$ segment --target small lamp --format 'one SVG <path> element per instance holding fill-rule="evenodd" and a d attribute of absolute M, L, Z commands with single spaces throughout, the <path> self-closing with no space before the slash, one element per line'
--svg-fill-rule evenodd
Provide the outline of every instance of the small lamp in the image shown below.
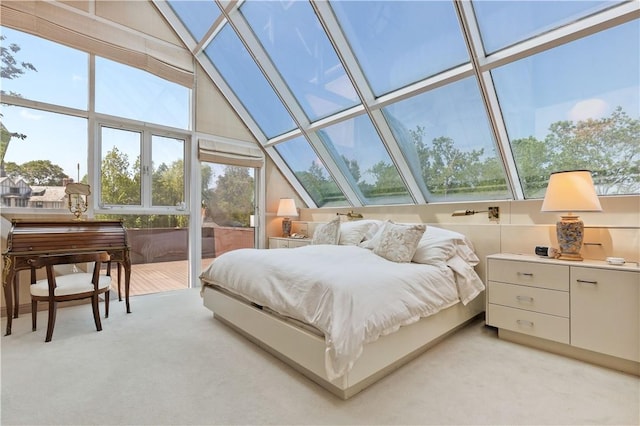
<path fill-rule="evenodd" d="M 284 217 L 282 224 L 283 237 L 288 238 L 291 234 L 291 221 L 290 217 L 298 217 L 298 212 L 294 200 L 290 198 L 281 198 L 279 204 L 277 212 L 277 216 Z"/>
<path fill-rule="evenodd" d="M 567 212 L 556 225 L 557 238 L 560 248 L 559 259 L 579 261 L 583 260 L 580 254 L 580 250 L 583 243 L 584 225 L 578 216 L 573 214 L 573 212 L 603 211 L 597 196 L 590 171 L 586 170 L 573 170 L 551 173 L 541 210 L 543 212 Z"/>
<path fill-rule="evenodd" d="M 90 189 L 90 185 L 70 182 L 65 187 L 65 193 L 67 197 L 69 211 L 75 216 L 76 220 L 80 220 L 82 214 L 86 212 L 88 208 L 88 197 L 91 193 Z"/>

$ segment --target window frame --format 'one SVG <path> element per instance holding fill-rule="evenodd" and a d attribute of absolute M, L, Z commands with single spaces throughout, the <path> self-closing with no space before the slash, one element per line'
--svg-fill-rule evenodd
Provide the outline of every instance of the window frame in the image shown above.
<path fill-rule="evenodd" d="M 191 205 L 190 186 L 191 155 L 191 136 L 190 132 L 129 120 L 120 119 L 115 120 L 106 116 L 97 117 L 90 126 L 93 131 L 93 143 L 90 142 L 90 154 L 95 172 L 90 177 L 91 185 L 95 190 L 92 204 L 94 209 L 94 214 L 151 214 L 174 215 L 189 215 Z M 101 132 L 104 127 L 119 130 L 135 132 L 142 135 L 140 159 L 142 169 L 146 167 L 148 171 L 141 174 L 141 205 L 106 205 L 102 203 L 101 171 L 102 167 L 102 141 Z M 184 201 L 178 206 L 153 206 L 152 201 L 152 158 L 152 136 L 158 136 L 182 140 L 184 144 L 183 148 L 184 178 L 183 187 Z"/>

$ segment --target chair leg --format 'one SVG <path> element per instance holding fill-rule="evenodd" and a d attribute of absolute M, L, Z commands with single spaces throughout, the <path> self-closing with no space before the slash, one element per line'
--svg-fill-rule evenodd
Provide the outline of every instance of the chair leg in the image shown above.
<path fill-rule="evenodd" d="M 57 302 L 50 298 L 49 303 L 48 324 L 47 328 L 47 332 L 45 342 L 49 342 L 51 341 L 56 319 L 56 314 Z"/>
<path fill-rule="evenodd" d="M 107 290 L 105 294 L 105 318 L 107 318 L 109 317 L 109 313 L 110 295 L 110 290 Z"/>
<path fill-rule="evenodd" d="M 32 300 L 32 331 L 36 331 L 37 323 L 37 301 L 33 299 Z"/>
<path fill-rule="evenodd" d="M 94 320 L 96 327 L 97 331 L 101 331 L 102 329 L 99 313 L 98 300 L 98 294 L 96 293 L 91 297 L 93 312 Z"/>

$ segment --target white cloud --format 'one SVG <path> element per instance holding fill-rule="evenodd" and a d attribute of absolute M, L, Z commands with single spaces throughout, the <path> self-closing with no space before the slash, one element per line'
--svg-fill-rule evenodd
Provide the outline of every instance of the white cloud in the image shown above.
<path fill-rule="evenodd" d="M 604 117 L 607 113 L 609 107 L 608 103 L 601 99 L 594 98 L 578 102 L 568 111 L 568 119 L 575 121 L 583 121 L 589 119 L 596 119 Z"/>
<path fill-rule="evenodd" d="M 42 119 L 42 115 L 36 114 L 26 109 L 21 109 L 20 111 L 20 115 L 23 119 L 28 120 L 37 121 L 41 119 Z"/>

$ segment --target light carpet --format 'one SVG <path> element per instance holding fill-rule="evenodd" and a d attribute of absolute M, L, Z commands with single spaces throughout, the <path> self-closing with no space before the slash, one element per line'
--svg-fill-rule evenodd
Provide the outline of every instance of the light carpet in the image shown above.
<path fill-rule="evenodd" d="M 14 320 L 13 335 L 1 337 L 1 420 L 3 425 L 125 425 L 296 424 L 340 425 L 347 424 L 559 424 L 638 425 L 640 421 L 640 381 L 637 377 L 500 340 L 492 329 L 477 321 L 439 344 L 418 358 L 347 401 L 340 400 L 216 320 L 202 304 L 198 288 L 131 298 L 132 314 L 124 314 L 124 303 L 112 302 L 110 318 L 103 320 L 103 332 L 95 332 L 89 304 L 60 309 L 52 342 L 45 344 L 46 311 L 39 313 L 39 330 L 32 333 L 30 315 Z"/>

